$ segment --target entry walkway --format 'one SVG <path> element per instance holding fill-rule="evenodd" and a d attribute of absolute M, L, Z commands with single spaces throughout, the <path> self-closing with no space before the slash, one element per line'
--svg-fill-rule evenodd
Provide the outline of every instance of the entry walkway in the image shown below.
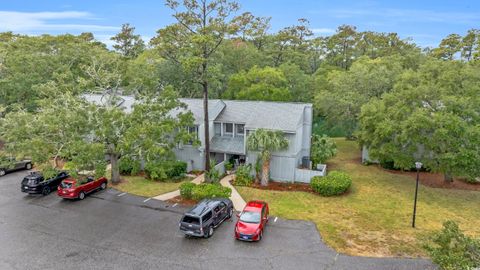
<path fill-rule="evenodd" d="M 229 187 L 232 191 L 230 198 L 230 199 L 233 203 L 234 207 L 236 211 L 241 211 L 245 208 L 246 203 L 242 197 L 240 195 L 233 185 L 231 185 L 230 181 L 234 179 L 234 175 L 227 175 L 220 181 L 221 185 L 225 187 Z"/>
<path fill-rule="evenodd" d="M 180 190 L 177 189 L 177 190 L 167 193 L 159 195 L 155 197 L 152 198 L 154 199 L 164 201 L 166 201 L 174 198 L 180 196 Z M 204 180 L 204 174 L 202 174 L 200 175 L 191 181 L 192 183 L 199 184 L 203 182 Z"/>

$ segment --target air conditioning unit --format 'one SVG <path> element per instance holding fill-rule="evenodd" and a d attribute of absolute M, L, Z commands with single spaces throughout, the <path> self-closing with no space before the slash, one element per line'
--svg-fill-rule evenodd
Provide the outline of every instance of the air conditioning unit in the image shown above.
<path fill-rule="evenodd" d="M 310 170 L 311 161 L 310 163 L 310 158 L 309 156 L 306 156 L 302 157 L 302 167 L 305 168 L 309 168 Z"/>

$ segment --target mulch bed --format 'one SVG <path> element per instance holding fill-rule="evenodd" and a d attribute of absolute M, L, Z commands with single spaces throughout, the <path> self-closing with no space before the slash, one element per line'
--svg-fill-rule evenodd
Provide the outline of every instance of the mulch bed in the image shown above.
<path fill-rule="evenodd" d="M 476 184 L 469 183 L 457 178 L 454 179 L 454 181 L 449 183 L 444 181 L 444 175 L 439 173 L 420 172 L 419 181 L 422 185 L 435 188 L 468 190 L 480 191 L 480 183 L 474 183 Z M 380 169 L 389 173 L 397 175 L 401 175 L 410 176 L 414 180 L 416 180 L 416 171 L 389 170 L 384 168 L 377 164 L 372 164 L 371 166 L 375 166 Z M 351 162 L 364 166 L 366 166 L 362 164 L 361 158 L 355 158 Z M 332 165 L 329 170 L 334 169 Z"/>
<path fill-rule="evenodd" d="M 296 191 L 309 192 L 314 193 L 309 184 L 303 183 L 289 183 L 273 181 L 269 181 L 269 182 L 268 186 L 262 186 L 259 184 L 253 184 L 249 187 L 264 190 L 285 191 Z"/>
<path fill-rule="evenodd" d="M 193 206 L 197 204 L 198 202 L 198 201 L 190 199 L 185 199 L 180 196 L 178 196 L 171 199 L 167 200 L 167 202 L 173 204 L 177 203 L 184 206 Z"/>
<path fill-rule="evenodd" d="M 436 188 L 453 189 L 469 190 L 480 191 L 480 183 L 476 183 L 474 184 L 465 182 L 460 179 L 455 178 L 453 182 L 444 182 L 444 175 L 439 173 L 420 172 L 419 178 L 419 182 L 424 185 L 430 187 Z M 381 169 L 393 174 L 410 176 L 412 179 L 416 179 L 416 172 L 402 171 L 392 170 L 388 170 L 381 168 Z"/>

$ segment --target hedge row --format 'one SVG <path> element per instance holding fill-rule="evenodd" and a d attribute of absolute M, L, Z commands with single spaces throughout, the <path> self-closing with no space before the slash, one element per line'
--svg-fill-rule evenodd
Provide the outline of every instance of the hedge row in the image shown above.
<path fill-rule="evenodd" d="M 187 163 L 182 161 L 152 161 L 145 164 L 144 170 L 148 178 L 155 180 L 161 180 L 174 179 L 178 178 L 183 177 L 186 172 L 187 167 Z M 134 175 L 138 174 L 141 170 L 141 166 L 140 161 L 124 157 L 120 159 L 119 165 L 120 173 L 126 175 Z"/>
<path fill-rule="evenodd" d="M 218 197 L 219 198 L 229 198 L 231 194 L 232 190 L 230 188 L 221 186 L 220 184 L 212 184 L 204 183 L 197 185 L 188 181 L 187 183 L 183 183 L 180 187 L 180 193 L 183 198 L 187 199 L 202 200 L 202 199 Z"/>

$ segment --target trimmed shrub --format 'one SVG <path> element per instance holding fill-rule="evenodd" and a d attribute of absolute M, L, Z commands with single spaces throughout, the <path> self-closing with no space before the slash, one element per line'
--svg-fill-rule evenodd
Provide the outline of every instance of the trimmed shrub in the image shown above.
<path fill-rule="evenodd" d="M 224 198 L 229 198 L 231 194 L 231 189 L 227 187 L 224 187 L 219 184 L 212 184 L 204 183 L 195 186 L 192 191 L 192 198 L 196 200 L 200 200 L 208 198 L 213 198 L 217 197 Z"/>
<path fill-rule="evenodd" d="M 235 185 L 242 186 L 250 186 L 253 182 L 254 178 L 252 177 L 250 171 L 251 173 L 252 168 L 250 164 L 246 165 L 242 165 L 237 168 L 235 181 Z"/>
<path fill-rule="evenodd" d="M 180 190 L 180 194 L 183 198 L 190 199 L 192 198 L 192 194 L 193 190 L 196 186 L 196 184 L 190 182 L 186 182 L 182 184 L 181 183 L 179 190 Z"/>
<path fill-rule="evenodd" d="M 432 236 L 429 243 L 424 246 L 427 251 L 428 251 L 433 262 L 439 265 L 441 269 L 450 270 L 477 269 L 480 265 L 480 240 L 472 238 L 463 234 L 456 223 L 453 221 L 447 221 L 443 223 L 443 229 Z"/>
<path fill-rule="evenodd" d="M 126 175 L 134 175 L 138 174 L 141 170 L 141 165 L 140 161 L 127 157 L 121 157 L 119 161 L 119 170 L 121 174 Z"/>
<path fill-rule="evenodd" d="M 177 179 L 181 177 L 185 174 L 187 166 L 186 162 L 180 161 L 161 161 L 163 162 L 156 161 L 151 162 L 147 162 L 145 165 L 145 172 L 148 177 L 153 180 L 158 180 Z"/>
<path fill-rule="evenodd" d="M 156 162 L 154 161 L 152 162 L 147 162 L 144 169 L 145 173 L 149 179 L 154 180 L 165 180 L 168 178 L 164 168 L 160 162 Z"/>
<path fill-rule="evenodd" d="M 316 176 L 312 178 L 310 184 L 313 190 L 321 195 L 326 196 L 333 196 L 342 194 L 346 192 L 350 188 L 352 181 L 349 175 L 343 172 L 335 171 L 331 171 L 328 175 L 324 177 Z"/>
<path fill-rule="evenodd" d="M 168 178 L 176 178 L 184 176 L 186 172 L 187 168 L 187 163 L 182 161 L 167 161 L 162 163 L 162 166 L 164 166 L 165 172 Z"/>

